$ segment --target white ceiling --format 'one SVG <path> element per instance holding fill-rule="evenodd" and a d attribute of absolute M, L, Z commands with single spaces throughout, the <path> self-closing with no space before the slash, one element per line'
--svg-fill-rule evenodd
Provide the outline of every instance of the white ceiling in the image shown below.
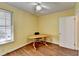
<path fill-rule="evenodd" d="M 43 15 L 57 12 L 62 11 L 68 9 L 73 8 L 75 4 L 75 2 L 42 2 L 41 5 L 43 5 L 47 7 L 48 8 L 42 8 L 44 9 L 39 12 L 35 12 L 34 9 L 34 5 L 35 7 L 34 3 L 36 2 L 5 2 L 8 4 L 14 7 L 16 7 L 20 9 L 24 10 L 36 15 Z"/>

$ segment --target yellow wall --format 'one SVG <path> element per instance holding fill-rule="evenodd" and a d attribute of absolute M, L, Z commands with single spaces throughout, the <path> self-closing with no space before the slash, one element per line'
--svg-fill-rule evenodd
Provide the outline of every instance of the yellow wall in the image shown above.
<path fill-rule="evenodd" d="M 42 16 L 41 16 L 37 19 L 39 19 L 39 30 L 41 33 L 45 33 L 53 35 L 53 41 L 49 40 L 52 42 L 56 43 L 56 45 L 59 41 L 58 36 L 59 38 L 59 27 L 58 29 L 59 23 L 59 17 L 66 16 L 73 16 L 74 14 L 74 8 L 60 12 L 50 14 Z"/>
<path fill-rule="evenodd" d="M 15 8 L 3 3 L 0 3 L 0 7 L 1 9 L 5 9 L 11 11 L 13 14 L 14 28 L 14 39 L 15 41 L 14 42 L 3 45 L 0 45 L 0 55 L 2 55 L 8 52 L 10 52 L 30 42 L 29 41 L 28 39 L 27 41 L 27 35 L 31 34 L 35 31 L 37 31 L 37 17 L 36 16 L 29 13 Z"/>

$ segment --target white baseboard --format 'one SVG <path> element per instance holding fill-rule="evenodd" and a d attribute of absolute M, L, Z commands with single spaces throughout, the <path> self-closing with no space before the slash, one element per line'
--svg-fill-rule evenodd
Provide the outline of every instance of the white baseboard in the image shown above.
<path fill-rule="evenodd" d="M 5 53 L 1 54 L 0 55 L 1 56 L 13 51 L 18 49 L 32 42 L 28 42 L 28 43 L 21 45 L 16 48 L 14 48 Z"/>
<path fill-rule="evenodd" d="M 69 48 L 67 49 L 79 50 L 79 48 Z M 60 45 L 59 46 L 66 48 L 68 47 L 65 47 Z"/>
<path fill-rule="evenodd" d="M 59 46 L 59 42 L 57 42 L 54 41 L 50 43 L 58 44 Z"/>
<path fill-rule="evenodd" d="M 60 45 L 59 44 L 58 42 L 53 42 L 52 43 Z"/>
<path fill-rule="evenodd" d="M 56 44 L 62 47 L 64 46 L 61 46 L 59 42 L 57 42 L 54 41 L 50 43 Z M 79 48 L 75 48 L 72 50 L 79 50 Z M 64 48 L 66 48 L 65 46 Z"/>

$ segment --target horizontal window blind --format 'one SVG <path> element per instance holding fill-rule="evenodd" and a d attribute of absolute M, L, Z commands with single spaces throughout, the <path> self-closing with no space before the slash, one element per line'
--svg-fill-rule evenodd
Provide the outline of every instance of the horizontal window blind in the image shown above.
<path fill-rule="evenodd" d="M 8 43 L 8 42 L 13 40 L 12 37 L 13 37 L 12 34 L 12 22 L 11 13 L 8 11 L 0 9 L 0 44 L 4 44 L 4 42 L 7 43 Z"/>

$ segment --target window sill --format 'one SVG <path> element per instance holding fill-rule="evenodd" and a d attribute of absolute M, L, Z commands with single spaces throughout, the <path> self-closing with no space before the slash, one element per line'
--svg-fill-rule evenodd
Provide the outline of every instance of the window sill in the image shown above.
<path fill-rule="evenodd" d="M 12 42 L 15 40 L 6 40 L 8 41 L 0 42 L 0 46 L 1 45 Z"/>

